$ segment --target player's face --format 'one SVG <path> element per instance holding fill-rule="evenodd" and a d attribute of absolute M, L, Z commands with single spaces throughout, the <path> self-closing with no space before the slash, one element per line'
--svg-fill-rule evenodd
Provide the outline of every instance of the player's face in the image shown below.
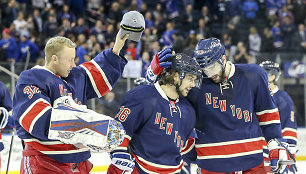
<path fill-rule="evenodd" d="M 275 75 L 269 74 L 268 75 L 268 81 L 269 83 L 273 83 L 274 79 L 275 79 Z"/>
<path fill-rule="evenodd" d="M 215 63 L 207 67 L 203 68 L 202 69 L 204 73 L 205 73 L 207 77 L 211 79 L 212 81 L 216 83 L 220 83 L 222 79 L 223 72 L 222 71 L 222 66 L 219 62 L 215 62 Z"/>
<path fill-rule="evenodd" d="M 192 74 L 186 74 L 183 80 L 182 81 L 181 86 L 180 84 L 179 90 L 182 96 L 186 97 L 187 96 L 189 91 L 194 87 L 195 87 L 196 82 L 197 78 L 197 76 Z"/>
<path fill-rule="evenodd" d="M 76 56 L 75 48 L 64 47 L 63 50 L 58 53 L 58 61 L 56 67 L 56 73 L 62 77 L 67 78 L 69 74 L 72 69 L 72 68 L 76 66 L 75 63 L 75 54 Z"/>

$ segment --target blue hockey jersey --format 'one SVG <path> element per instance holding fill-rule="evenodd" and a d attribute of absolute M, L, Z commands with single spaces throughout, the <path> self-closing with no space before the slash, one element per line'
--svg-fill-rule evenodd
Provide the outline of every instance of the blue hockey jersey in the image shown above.
<path fill-rule="evenodd" d="M 121 150 L 126 151 L 128 146 L 129 146 L 136 162 L 135 166 L 140 174 L 157 173 L 161 174 L 176 173 L 180 172 L 183 165 L 183 162 L 181 154 L 188 152 L 188 148 L 190 148 L 192 143 L 187 143 L 190 136 L 193 136 L 195 123 L 195 111 L 189 102 L 184 97 L 179 97 L 175 102 L 168 99 L 168 98 L 157 82 L 153 85 L 145 85 L 137 87 L 128 92 L 124 98 L 120 110 L 116 116 L 116 120 L 120 121 L 126 130 L 126 136 L 122 144 L 114 150 Z"/>
<path fill-rule="evenodd" d="M 68 77 L 63 79 L 43 67 L 35 67 L 29 70 L 22 72 L 17 82 L 16 91 L 13 100 L 13 116 L 15 123 L 18 136 L 25 141 L 25 143 L 37 150 L 61 163 L 77 163 L 87 160 L 90 156 L 89 150 L 77 149 L 74 145 L 61 143 L 63 142 L 48 139 L 48 132 L 50 124 L 50 119 L 53 103 L 56 99 L 62 96 L 70 96 L 74 99 L 76 103 L 86 105 L 88 99 L 102 96 L 109 92 L 121 76 L 124 67 L 127 62 L 127 60 L 114 54 L 110 48 L 97 55 L 93 60 L 84 63 L 72 69 Z"/>
<path fill-rule="evenodd" d="M 294 104 L 291 98 L 288 94 L 288 93 L 282 90 L 278 89 L 277 85 L 276 88 L 272 90 L 273 94 L 273 98 L 274 98 L 280 114 L 280 118 L 282 130 L 283 138 L 287 139 L 287 143 L 292 144 L 297 144 L 297 124 L 296 119 L 294 113 Z"/>
<path fill-rule="evenodd" d="M 217 84 L 213 82 L 208 78 L 204 78 L 200 89 L 193 88 L 187 97 L 195 108 L 197 115 L 197 122 L 196 126 L 198 139 L 196 139 L 195 150 L 191 151 L 188 155 L 197 154 L 197 162 L 198 166 L 206 170 L 216 172 L 229 172 L 242 171 L 259 165 L 263 160 L 263 141 L 262 132 L 267 140 L 274 138 L 282 138 L 281 131 L 279 113 L 277 108 L 270 94 L 266 72 L 256 64 L 231 64 L 231 71 L 229 75 L 227 83 Z"/>
<path fill-rule="evenodd" d="M 7 111 L 11 111 L 12 109 L 12 99 L 9 91 L 5 85 L 4 83 L 0 82 L 0 107 L 4 107 Z M 3 130 L 0 130 L 0 150 L 1 152 L 4 148 L 4 145 L 3 144 L 1 132 Z M 8 119 L 8 124 L 11 124 L 12 120 L 12 119 L 10 116 Z M 1 115 L 0 117 L 1 118 L 2 118 Z M 0 118 L 0 122 L 1 122 L 1 120 Z"/>

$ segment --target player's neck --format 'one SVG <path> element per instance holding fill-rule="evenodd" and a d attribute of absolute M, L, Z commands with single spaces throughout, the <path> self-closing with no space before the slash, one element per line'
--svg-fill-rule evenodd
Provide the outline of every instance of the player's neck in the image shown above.
<path fill-rule="evenodd" d="M 164 92 L 167 96 L 169 98 L 176 100 L 179 96 L 176 90 L 176 87 L 173 85 L 161 85 L 161 87 Z"/>
<path fill-rule="evenodd" d="M 277 87 L 276 86 L 274 83 L 269 83 L 269 85 L 272 91 L 273 90 Z"/>
<path fill-rule="evenodd" d="M 54 66 L 53 67 L 51 63 L 47 64 L 47 63 L 44 65 L 44 69 L 45 68 L 55 74 L 56 74 L 56 72 Z"/>

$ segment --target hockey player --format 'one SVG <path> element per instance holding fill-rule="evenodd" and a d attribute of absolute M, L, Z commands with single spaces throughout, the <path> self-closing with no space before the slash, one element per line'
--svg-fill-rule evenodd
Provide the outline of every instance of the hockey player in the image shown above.
<path fill-rule="evenodd" d="M 12 107 L 12 101 L 11 96 L 6 86 L 1 81 L 0 84 L 0 150 L 1 152 L 4 148 L 4 144 L 3 146 L 1 131 L 5 128 L 9 121 L 11 123 L 8 125 L 12 126 L 12 118 L 8 115 L 10 115 L 9 112 L 11 111 Z M 1 169 L 1 162 L 0 164 L 0 171 Z M 0 162 L 1 160 L 1 155 L 0 157 Z"/>
<path fill-rule="evenodd" d="M 189 160 L 197 160 L 198 169 L 198 173 L 210 174 L 239 173 L 247 174 L 254 173 L 265 173 L 263 161 L 263 154 L 262 145 L 263 141 L 261 132 L 263 132 L 265 139 L 269 142 L 268 146 L 272 165 L 272 172 L 283 172 L 287 166 L 279 162 L 289 160 L 286 150 L 279 143 L 279 139 L 282 138 L 279 114 L 278 110 L 270 94 L 267 77 L 263 69 L 254 64 L 233 64 L 226 60 L 225 50 L 224 46 L 219 39 L 213 38 L 208 39 L 203 39 L 199 41 L 194 52 L 194 56 L 200 65 L 206 77 L 203 80 L 202 86 L 198 89 L 195 88 L 190 91 L 187 97 L 194 107 L 197 115 L 197 123 L 196 127 L 198 139 L 196 139 L 195 148 L 188 153 L 186 158 Z M 161 73 L 156 66 L 150 66 L 149 69 L 155 74 Z M 162 59 L 158 62 L 162 68 L 166 67 Z M 148 72 L 147 77 L 154 81 L 152 73 Z"/>
<path fill-rule="evenodd" d="M 107 131 L 107 136 L 112 136 L 113 132 L 102 130 L 99 126 L 108 125 L 104 121 L 111 120 L 111 118 L 94 112 L 86 108 L 87 100 L 91 98 L 96 98 L 104 95 L 109 92 L 121 76 L 123 69 L 127 62 L 125 58 L 119 54 L 125 42 L 129 35 L 127 34 L 121 39 L 119 30 L 113 48 L 107 49 L 96 56 L 93 60 L 84 63 L 76 67 L 74 60 L 76 55 L 75 49 L 76 45 L 70 39 L 63 37 L 54 37 L 48 40 L 45 47 L 45 60 L 46 64 L 43 66 L 37 66 L 21 73 L 17 82 L 16 89 L 13 100 L 13 116 L 18 136 L 25 142 L 25 147 L 21 164 L 20 173 L 80 173 L 84 174 L 89 172 L 92 168 L 92 164 L 87 160 L 90 158 L 90 150 L 83 147 L 96 147 L 87 143 L 100 140 L 105 143 L 110 139 L 104 139 Z"/>
<path fill-rule="evenodd" d="M 265 61 L 261 63 L 260 62 L 260 66 L 265 69 L 268 75 L 268 77 L 269 85 L 271 89 L 273 94 L 273 98 L 274 98 L 280 114 L 280 119 L 282 130 L 282 132 L 283 138 L 287 139 L 287 143 L 289 144 L 289 149 L 292 154 L 295 155 L 297 151 L 297 126 L 296 119 L 294 113 L 294 104 L 291 98 L 288 94 L 288 93 L 284 91 L 279 89 L 277 85 L 275 84 L 281 74 L 279 64 L 271 61 Z M 296 172 L 296 167 L 295 165 L 291 165 L 288 170 L 294 173 Z"/>
<path fill-rule="evenodd" d="M 189 136 L 194 136 L 195 114 L 194 110 L 189 102 L 185 98 L 189 92 L 193 87 L 198 86 L 201 79 L 201 70 L 195 59 L 183 54 L 178 54 L 171 56 L 171 50 L 168 48 L 155 55 L 154 60 L 163 59 L 169 55 L 172 62 L 172 66 L 165 69 L 158 80 L 155 84 L 138 86 L 127 93 L 123 100 L 120 110 L 116 116 L 116 120 L 121 122 L 126 131 L 126 136 L 122 144 L 112 152 L 112 163 L 108 170 L 108 174 L 131 172 L 133 174 L 160 173 L 158 174 L 179 173 L 183 165 L 182 154 L 188 152 L 193 144 L 192 138 L 188 142 Z M 131 155 L 127 152 L 129 148 Z"/>

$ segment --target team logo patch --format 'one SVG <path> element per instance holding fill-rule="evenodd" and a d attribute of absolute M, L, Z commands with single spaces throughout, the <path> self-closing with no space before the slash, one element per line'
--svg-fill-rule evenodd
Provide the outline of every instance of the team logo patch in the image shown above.
<path fill-rule="evenodd" d="M 214 47 L 216 46 L 216 43 L 215 42 L 211 42 L 211 46 Z"/>
<path fill-rule="evenodd" d="M 176 59 L 181 59 L 182 57 L 182 55 L 176 55 Z"/>

